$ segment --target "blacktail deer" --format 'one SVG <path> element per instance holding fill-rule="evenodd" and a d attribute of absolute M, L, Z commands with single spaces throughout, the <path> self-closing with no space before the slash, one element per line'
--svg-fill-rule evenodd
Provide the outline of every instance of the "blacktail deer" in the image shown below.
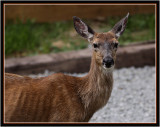
<path fill-rule="evenodd" d="M 5 73 L 5 105 L 4 109 L 5 113 L 5 122 L 88 122 L 92 116 L 98 109 L 102 108 L 106 104 L 110 97 L 113 85 L 113 71 L 116 58 L 116 53 L 118 46 L 118 42 L 117 40 L 124 31 L 126 26 L 129 14 L 129 12 L 125 17 L 118 22 L 109 32 L 103 33 L 97 33 L 95 32 L 79 18 L 74 16 L 73 19 L 75 28 L 78 34 L 87 39 L 92 44 L 93 48 L 93 52 L 91 62 L 90 71 L 86 76 L 82 77 L 74 77 L 59 73 L 53 74 L 49 76 L 40 78 L 32 78 L 25 76 L 20 76 L 20 75 Z"/>

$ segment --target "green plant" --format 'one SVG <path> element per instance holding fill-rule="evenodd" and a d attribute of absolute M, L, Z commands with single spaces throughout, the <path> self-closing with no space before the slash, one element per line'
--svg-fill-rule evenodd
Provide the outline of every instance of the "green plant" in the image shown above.
<path fill-rule="evenodd" d="M 87 41 L 81 38 L 75 31 L 73 27 L 73 22 L 72 20 L 68 21 L 63 21 L 51 23 L 37 23 L 33 20 L 28 20 L 27 22 L 23 23 L 19 20 L 16 21 L 18 22 L 14 23 L 12 21 L 8 21 L 5 26 L 5 56 L 7 57 L 18 56 L 22 56 L 33 55 L 41 53 L 54 53 L 68 51 L 73 50 L 77 50 L 86 48 L 88 45 Z M 153 14 L 140 14 L 138 15 L 130 15 L 128 21 L 127 27 L 126 30 L 123 35 L 119 38 L 120 45 L 123 45 L 135 42 L 139 42 L 149 40 L 155 39 L 155 15 Z M 105 32 L 111 29 L 113 26 L 121 17 L 108 17 L 102 22 L 96 22 L 93 20 L 88 20 L 86 21 L 96 31 L 101 32 Z"/>

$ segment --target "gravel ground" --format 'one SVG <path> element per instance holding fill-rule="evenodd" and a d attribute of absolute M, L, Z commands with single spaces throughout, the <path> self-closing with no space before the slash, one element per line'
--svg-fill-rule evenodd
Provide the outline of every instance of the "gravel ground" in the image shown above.
<path fill-rule="evenodd" d="M 151 122 L 155 122 L 155 116 L 156 118 L 155 109 L 155 101 L 156 103 L 155 94 L 155 78 L 156 76 L 155 71 L 155 67 L 152 67 L 146 66 L 142 68 L 134 68 L 134 67 L 118 69 L 119 70 L 114 70 L 114 85 L 112 93 L 107 105 L 95 113 L 89 122 L 97 122 L 116 123 L 114 122 L 123 123 L 127 123 L 125 122 L 134 123 L 143 123 L 143 122 L 147 123 Z M 33 77 L 37 76 L 36 77 L 46 76 L 53 73 L 53 72 L 46 71 L 42 74 L 34 75 L 29 75 Z M 73 74 L 71 75 L 78 76 L 83 76 L 87 74 L 85 73 L 83 74 Z"/>

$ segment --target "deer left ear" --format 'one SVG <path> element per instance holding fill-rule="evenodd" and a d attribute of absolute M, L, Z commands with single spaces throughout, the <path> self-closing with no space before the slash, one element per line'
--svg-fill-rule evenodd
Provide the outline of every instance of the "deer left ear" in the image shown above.
<path fill-rule="evenodd" d="M 95 32 L 86 24 L 79 18 L 75 16 L 73 18 L 75 30 L 76 30 L 78 34 L 79 34 L 83 37 L 89 40 L 91 40 L 91 38 L 93 38 Z"/>
<path fill-rule="evenodd" d="M 111 31 L 114 33 L 117 39 L 120 37 L 120 34 L 121 36 L 124 31 L 128 20 L 129 12 L 126 16 L 117 23 L 115 25 L 112 29 Z"/>

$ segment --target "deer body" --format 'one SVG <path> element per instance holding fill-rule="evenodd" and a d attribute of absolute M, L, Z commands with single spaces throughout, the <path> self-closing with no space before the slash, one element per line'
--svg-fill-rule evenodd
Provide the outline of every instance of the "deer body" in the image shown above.
<path fill-rule="evenodd" d="M 36 121 L 45 122 L 49 122 L 47 121 L 54 122 L 77 122 L 88 121 L 92 117 L 93 113 L 106 104 L 109 98 L 112 88 L 113 81 L 112 77 L 112 73 L 108 74 L 104 74 L 99 70 L 93 67 L 89 74 L 84 77 L 74 77 L 66 75 L 60 73 L 51 75 L 50 76 L 37 79 L 33 79 L 28 77 L 22 77 L 17 75 L 7 74 L 6 72 L 5 78 L 5 82 L 9 87 L 9 89 L 6 85 L 5 100 L 6 121 L 27 122 L 38 122 Z M 101 74 L 99 76 L 95 75 L 97 73 Z M 10 102 L 14 100 L 14 103 L 10 103 Z M 96 71 L 96 73 L 93 72 Z"/>
<path fill-rule="evenodd" d="M 112 32 L 105 33 L 101 34 L 95 33 L 79 19 L 80 18 L 75 17 L 74 22 L 75 27 L 78 33 L 89 40 L 94 44 L 98 42 L 104 45 L 97 50 L 97 46 L 94 45 L 94 48 L 92 56 L 90 71 L 86 76 L 82 77 L 75 77 L 62 74 L 61 73 L 53 74 L 47 77 L 37 78 L 31 78 L 29 77 L 6 73 L 5 76 L 5 121 L 8 122 L 88 122 L 89 120 L 96 111 L 104 106 L 107 102 L 111 94 L 112 89 L 113 85 L 113 79 L 112 72 L 114 67 L 115 55 L 116 50 L 110 46 L 108 48 L 104 41 L 110 42 L 109 44 L 116 41 L 116 33 Z M 86 33 L 85 27 L 88 27 L 88 33 Z M 109 53 L 109 48 L 115 50 Z M 103 50 L 107 47 L 107 51 Z M 113 58 L 113 60 L 110 59 Z"/>

